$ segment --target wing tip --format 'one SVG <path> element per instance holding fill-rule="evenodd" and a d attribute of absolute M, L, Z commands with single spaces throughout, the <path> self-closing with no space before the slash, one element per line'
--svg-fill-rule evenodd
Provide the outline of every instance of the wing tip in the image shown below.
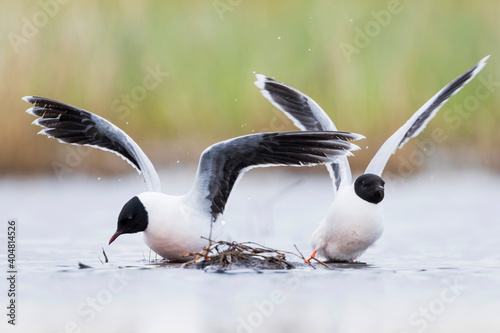
<path fill-rule="evenodd" d="M 317 163 L 314 165 L 326 164 L 335 163 L 335 160 L 343 156 L 347 157 L 354 156 L 353 152 L 361 149 L 358 145 L 348 142 L 340 140 L 335 140 L 333 141 L 337 141 L 339 145 L 341 144 L 346 145 L 341 149 L 335 149 L 335 153 L 330 154 L 326 153 L 328 160 L 326 160 L 321 163 Z"/>
<path fill-rule="evenodd" d="M 255 74 L 255 78 L 256 76 L 257 80 L 262 81 L 264 81 L 268 79 L 269 77 L 263 74 L 257 74 L 259 73 Z"/>
<path fill-rule="evenodd" d="M 366 139 L 366 137 L 364 135 L 356 133 L 350 133 L 353 137 L 353 139 L 351 140 L 356 141 Z"/>
<path fill-rule="evenodd" d="M 47 133 L 46 132 L 47 129 L 45 128 L 41 130 L 36 134 L 39 135 L 44 135 L 50 138 L 53 138 Z"/>
<path fill-rule="evenodd" d="M 258 88 L 264 90 L 265 88 L 265 84 L 271 79 L 267 76 L 262 74 L 255 74 L 255 76 L 257 79 L 258 80 L 254 82 L 254 85 L 258 87 Z"/>
<path fill-rule="evenodd" d="M 480 63 L 486 63 L 489 59 L 491 56 L 492 55 L 489 55 L 485 56 L 482 60 L 481 58 Z"/>
<path fill-rule="evenodd" d="M 361 149 L 358 145 L 351 143 L 350 144 L 352 148 L 352 149 L 349 150 L 351 151 L 356 151 Z"/>
<path fill-rule="evenodd" d="M 477 64 L 475 69 L 474 69 L 472 77 L 473 77 L 478 73 L 486 66 L 487 62 L 491 55 L 487 55 L 487 56 L 480 60 Z"/>
<path fill-rule="evenodd" d="M 342 135 L 346 138 L 343 140 L 348 141 L 356 141 L 366 139 L 366 138 L 364 135 L 356 133 L 344 131 L 330 131 L 331 133 L 335 133 L 338 135 Z"/>
<path fill-rule="evenodd" d="M 33 96 L 25 96 L 21 98 L 21 99 L 30 104 L 34 104 L 34 101 L 35 97 Z"/>
<path fill-rule="evenodd" d="M 265 88 L 265 82 L 261 81 L 255 81 L 254 84 L 257 88 L 261 89 L 262 92 Z"/>
<path fill-rule="evenodd" d="M 31 115 L 36 116 L 37 116 L 34 112 L 34 107 L 29 107 L 31 108 L 28 108 L 25 112 Z"/>

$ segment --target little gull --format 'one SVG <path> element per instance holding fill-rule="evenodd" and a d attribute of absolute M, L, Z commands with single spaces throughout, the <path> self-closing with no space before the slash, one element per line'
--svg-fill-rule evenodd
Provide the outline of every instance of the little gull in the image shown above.
<path fill-rule="evenodd" d="M 364 174 L 360 176 L 352 183 L 351 171 L 346 156 L 338 156 L 335 162 L 327 166 L 333 181 L 334 199 L 325 217 L 314 232 L 312 238 L 312 244 L 314 251 L 309 260 L 313 258 L 317 253 L 328 260 L 335 261 L 354 261 L 379 239 L 383 231 L 383 217 L 382 202 L 384 198 L 384 189 L 385 183 L 381 176 L 389 158 L 410 139 L 417 136 L 434 116 L 445 102 L 478 74 L 486 64 L 489 55 L 473 67 L 450 83 L 428 101 L 400 128 L 382 145 L 367 167 Z M 261 91 L 262 95 L 291 119 L 298 128 L 309 131 L 336 131 L 336 127 L 328 116 L 316 102 L 306 95 L 293 88 L 261 74 L 256 74 L 257 80 L 255 84 Z"/>
<path fill-rule="evenodd" d="M 208 147 L 201 155 L 196 176 L 191 190 L 186 195 L 174 196 L 160 193 L 160 181 L 155 168 L 139 146 L 123 131 L 108 121 L 88 111 L 47 98 L 29 96 L 22 99 L 35 105 L 26 112 L 38 117 L 33 123 L 44 128 L 40 133 L 65 143 L 90 146 L 115 153 L 127 161 L 143 175 L 148 191 L 135 196 L 124 205 L 118 217 L 117 230 L 110 240 L 109 245 L 121 234 L 143 232 L 145 243 L 155 252 L 169 261 L 189 261 L 188 253 L 199 253 L 209 242 L 201 236 L 211 238 L 212 225 L 223 212 L 230 193 L 240 176 L 246 171 L 254 167 L 277 166 L 308 166 L 333 163 L 339 157 L 351 155 L 350 151 L 359 148 L 348 141 L 362 139 L 363 135 L 334 131 L 305 131 L 252 134 L 227 140 Z"/>

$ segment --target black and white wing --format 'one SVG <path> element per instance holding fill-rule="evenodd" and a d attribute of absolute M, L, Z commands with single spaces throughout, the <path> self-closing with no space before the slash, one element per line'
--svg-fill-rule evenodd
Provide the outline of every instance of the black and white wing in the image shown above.
<path fill-rule="evenodd" d="M 286 132 L 255 134 L 240 137 L 218 143 L 207 148 L 201 156 L 195 181 L 193 187 L 187 197 L 187 201 L 191 201 L 197 206 L 201 206 L 211 213 L 214 220 L 223 212 L 230 193 L 238 178 L 246 171 L 254 167 L 277 166 L 309 166 L 330 163 L 335 159 L 347 155 L 351 155 L 350 151 L 359 147 L 347 141 L 362 139 L 360 135 L 344 132 L 318 132 L 300 131 L 298 132 Z"/>
<path fill-rule="evenodd" d="M 332 121 L 325 112 L 313 99 L 299 91 L 285 84 L 268 77 L 260 74 L 256 74 L 257 81 L 253 83 L 261 90 L 262 95 L 281 111 L 285 113 L 299 129 L 307 131 L 337 131 L 337 129 Z M 352 181 L 352 177 L 350 168 L 347 157 L 343 156 L 334 160 L 332 164 L 328 164 L 327 167 L 334 184 L 334 193 L 343 184 L 350 185 Z"/>
<path fill-rule="evenodd" d="M 90 112 L 64 103 L 41 97 L 27 96 L 22 99 L 34 106 L 26 111 L 28 113 L 38 117 L 32 124 L 45 128 L 38 133 L 44 134 L 52 138 L 58 139 L 59 142 L 72 144 L 89 146 L 112 152 L 118 155 L 128 162 L 142 174 L 146 183 L 148 191 L 160 192 L 160 181 L 157 173 L 151 162 L 137 144 L 123 131 L 108 121 Z"/>
<path fill-rule="evenodd" d="M 369 164 L 365 172 L 381 176 L 386 165 L 390 157 L 398 148 L 402 148 L 407 141 L 421 133 L 429 121 L 433 118 L 444 103 L 451 97 L 459 91 L 479 73 L 486 64 L 489 56 L 487 56 L 466 72 L 458 77 L 446 86 L 428 101 L 400 128 L 383 144 Z"/>

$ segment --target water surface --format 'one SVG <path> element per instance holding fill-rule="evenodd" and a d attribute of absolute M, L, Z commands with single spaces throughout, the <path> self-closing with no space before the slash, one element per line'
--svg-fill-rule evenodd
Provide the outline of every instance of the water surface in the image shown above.
<path fill-rule="evenodd" d="M 116 218 L 121 207 L 130 197 L 145 190 L 141 178 L 136 175 L 98 178 L 70 175 L 60 181 L 55 178 L 7 179 L 0 181 L 2 192 L 2 221 L 14 216 L 18 222 L 18 325 L 15 332 L 160 332 L 173 331 L 194 332 L 444 332 L 499 331 L 500 291 L 500 256 L 499 252 L 500 226 L 498 214 L 500 177 L 477 171 L 458 171 L 453 173 L 429 172 L 390 185 L 385 199 L 386 229 L 378 243 L 361 258 L 367 265 L 337 266 L 330 270 L 319 266 L 315 269 L 303 266 L 296 270 L 274 271 L 235 270 L 220 274 L 210 271 L 183 269 L 170 265 L 159 266 L 149 263 L 154 257 L 143 243 L 140 235 L 123 235 L 111 246 L 106 245 L 116 226 Z M 310 252 L 309 237 L 328 207 L 331 196 L 331 185 L 327 175 L 275 170 L 254 170 L 243 177 L 230 198 L 224 218 L 226 231 L 235 241 L 254 241 L 280 250 L 294 251 L 294 243 L 308 256 Z M 189 189 L 195 171 L 178 169 L 162 171 L 163 188 L 166 193 L 181 194 Z M 103 263 L 102 247 L 111 262 Z M 6 253 L 1 250 L 0 261 L 5 262 Z M 92 268 L 79 269 L 79 262 Z M 3 229 L 1 242 L 5 245 L 5 234 Z"/>

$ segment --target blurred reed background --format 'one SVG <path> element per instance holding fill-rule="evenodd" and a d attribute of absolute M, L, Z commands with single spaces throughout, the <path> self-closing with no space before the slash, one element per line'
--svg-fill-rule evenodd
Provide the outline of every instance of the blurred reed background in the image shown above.
<path fill-rule="evenodd" d="M 400 126 L 429 98 L 450 81 L 488 54 L 492 55 L 488 65 L 478 77 L 497 85 L 480 88 L 482 80 L 475 79 L 447 104 L 418 139 L 431 138 L 431 128 L 442 128 L 448 138 L 436 145 L 458 163 L 500 170 L 500 88 L 500 3 L 493 1 L 244 1 L 121 1 L 117 2 L 87 1 L 4 1 L 0 2 L 0 86 L 3 127 L 0 133 L 0 168 L 2 176 L 29 173 L 53 173 L 53 161 L 65 162 L 76 149 L 36 135 L 40 128 L 30 125 L 34 118 L 23 112 L 30 106 L 19 98 L 26 95 L 37 95 L 56 99 L 91 111 L 113 122 L 134 138 L 158 167 L 181 163 L 196 163 L 201 151 L 212 143 L 239 135 L 272 130 L 294 130 L 294 126 L 268 103 L 253 84 L 255 72 L 272 76 L 301 90 L 316 100 L 329 114 L 340 129 L 364 134 L 368 139 L 360 143 L 363 148 L 351 162 L 356 169 L 363 168 L 384 140 Z M 79 171 L 104 172 L 128 172 L 130 167 L 112 154 L 94 151 L 77 164 Z M 400 162 L 419 147 L 413 141 L 391 161 L 390 167 L 396 171 Z M 469 102 L 469 109 L 459 113 L 452 106 Z M 478 88 L 483 94 L 476 106 L 473 102 Z M 156 81 L 147 75 L 156 70 L 161 72 Z M 341 49 L 356 47 L 355 53 L 349 54 Z"/>

